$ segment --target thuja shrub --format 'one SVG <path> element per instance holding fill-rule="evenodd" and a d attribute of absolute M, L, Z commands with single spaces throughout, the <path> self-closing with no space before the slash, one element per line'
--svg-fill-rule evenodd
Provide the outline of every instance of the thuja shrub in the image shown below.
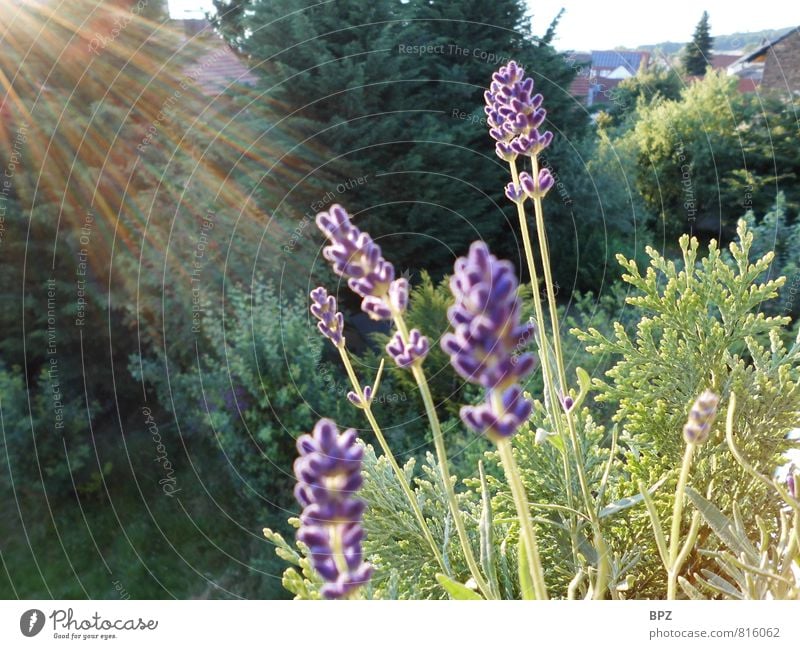
<path fill-rule="evenodd" d="M 671 262 L 649 248 L 651 263 L 645 272 L 633 262 L 620 257 L 624 281 L 634 289 L 626 301 L 642 315 L 633 333 L 618 325 L 612 337 L 591 329 L 577 334 L 591 353 L 613 355 L 617 360 L 604 379 L 595 379 L 596 399 L 614 409 L 614 420 L 621 424 L 624 456 L 618 475 L 618 490 L 635 490 L 636 481 L 652 483 L 667 475 L 666 488 L 677 479 L 670 471 L 680 460 L 683 442 L 674 432 L 684 418 L 686 406 L 704 385 L 713 385 L 720 393 L 741 395 L 734 422 L 740 446 L 750 462 L 761 474 L 770 475 L 784 462 L 782 455 L 792 444 L 786 434 L 797 425 L 800 402 L 800 344 L 785 345 L 782 340 L 789 318 L 766 316 L 762 309 L 776 297 L 786 278 L 768 279 L 773 252 L 750 260 L 753 237 L 743 220 L 738 225 L 738 241 L 722 252 L 713 240 L 706 255 L 700 258 L 698 241 L 685 235 L 680 240 L 681 260 Z M 695 464 L 692 475 L 696 491 L 713 490 L 716 506 L 730 515 L 736 502 L 743 512 L 745 527 L 750 533 L 757 533 L 756 513 L 775 509 L 775 492 L 745 470 L 727 448 L 723 428 L 718 426 Z M 623 544 L 648 549 L 642 556 L 656 556 L 646 512 L 632 508 L 613 530 Z M 657 506 L 667 509 L 672 504 L 669 489 L 663 489 L 654 498 Z M 658 596 L 660 584 L 652 584 L 642 594 Z"/>
<path fill-rule="evenodd" d="M 679 243 L 682 258 L 670 261 L 649 248 L 650 265 L 643 274 L 636 262 L 620 257 L 629 291 L 627 323 L 575 332 L 587 352 L 614 364 L 600 377 L 567 365 L 546 233 L 543 200 L 555 183 L 547 168 L 540 169 L 538 155 L 551 144 L 543 101 L 522 68 L 512 61 L 496 72 L 485 95 L 487 120 L 497 156 L 509 165 L 508 199 L 516 206 L 531 288 L 522 292 L 512 263 L 495 257 L 483 241 L 475 241 L 454 263 L 445 331 L 426 331 L 424 317 L 409 325 L 415 295 L 369 234 L 338 204 L 317 215 L 317 224 L 328 241 L 322 253 L 374 320 L 390 323 L 385 354 L 416 392 L 434 447 L 417 472 L 414 461 L 399 465 L 380 424 L 388 415 L 377 401 L 384 364 L 367 380 L 356 374 L 336 299 L 321 286 L 310 293 L 310 310 L 321 334 L 337 352 L 351 384 L 347 399 L 369 424 L 363 441 L 324 418 L 298 444 L 296 495 L 303 509 L 294 544 L 269 529 L 264 532 L 289 564 L 283 584 L 299 598 L 620 599 L 635 597 L 798 597 L 796 566 L 800 550 L 800 506 L 793 469 L 785 483 L 773 479 L 800 409 L 798 342 L 787 349 L 780 336 L 789 319 L 765 316 L 760 307 L 775 298 L 784 279 L 763 279 L 773 255 L 750 260 L 753 237 L 742 220 L 737 240 L 724 252 L 713 241 L 703 257 L 697 241 L 684 235 Z M 488 449 L 468 478 L 454 472 L 448 446 L 453 434 L 440 420 L 440 411 L 457 415 L 463 431 L 484 439 Z M 431 335 L 437 336 L 444 359 L 468 389 L 458 386 L 446 407 L 434 399 L 430 384 Z M 528 228 L 531 215 L 536 229 L 536 254 Z M 526 316 L 525 299 L 533 302 L 532 316 Z"/>

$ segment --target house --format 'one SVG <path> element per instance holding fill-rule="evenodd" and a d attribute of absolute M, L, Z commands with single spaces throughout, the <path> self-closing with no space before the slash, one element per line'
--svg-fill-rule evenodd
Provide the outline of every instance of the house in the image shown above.
<path fill-rule="evenodd" d="M 609 79 L 620 80 L 634 76 L 641 69 L 647 67 L 650 57 L 650 53 L 646 51 L 624 51 L 613 50 L 609 51 L 591 51 L 591 64 L 592 76 Z"/>
<path fill-rule="evenodd" d="M 645 51 L 606 50 L 608 51 L 593 51 L 589 53 L 571 53 L 566 60 L 576 69 L 577 75 L 570 87 L 570 95 L 580 99 L 588 106 L 607 104 L 613 101 L 613 91 L 622 81 L 635 75 L 641 70 L 646 68 L 650 61 L 650 53 Z"/>
<path fill-rule="evenodd" d="M 726 70 L 741 57 L 741 52 L 737 53 L 713 53 L 711 57 L 710 64 L 712 70 Z"/>
<path fill-rule="evenodd" d="M 728 67 L 729 74 L 734 74 L 743 79 L 750 79 L 753 85 L 758 85 L 761 90 L 770 90 L 788 92 L 794 94 L 800 93 L 800 28 L 794 28 L 781 36 L 769 42 L 764 43 L 757 49 L 739 58 Z"/>

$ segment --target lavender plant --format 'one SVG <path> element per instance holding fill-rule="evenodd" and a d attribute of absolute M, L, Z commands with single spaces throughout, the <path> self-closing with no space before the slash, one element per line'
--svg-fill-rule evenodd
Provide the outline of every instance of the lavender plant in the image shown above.
<path fill-rule="evenodd" d="M 686 445 L 674 499 L 671 527 L 668 544 L 665 538 L 660 518 L 647 490 L 640 483 L 640 492 L 647 505 L 647 509 L 651 519 L 654 535 L 661 559 L 667 572 L 667 599 L 675 599 L 678 576 L 683 565 L 696 540 L 699 529 L 700 512 L 696 511 L 693 515 L 689 531 L 685 538 L 681 538 L 681 523 L 688 478 L 695 450 L 707 441 L 717 412 L 719 396 L 707 389 L 697 399 L 690 410 L 687 422 L 683 429 L 683 435 Z"/>
<path fill-rule="evenodd" d="M 531 414 L 532 404 L 523 394 L 519 383 L 533 371 L 534 359 L 531 354 L 519 352 L 533 336 L 533 325 L 520 323 L 521 304 L 517 297 L 518 283 L 510 263 L 498 261 L 483 242 L 475 242 L 470 249 L 468 257 L 457 259 L 451 282 L 455 302 L 447 314 L 454 331 L 442 337 L 442 347 L 451 357 L 452 365 L 463 378 L 486 388 L 485 402 L 477 406 L 466 406 L 461 409 L 461 418 L 469 428 L 490 438 L 497 446 L 514 499 L 524 544 L 521 550 L 529 567 L 532 592 L 524 591 L 526 598 L 547 599 L 547 594 L 534 527 L 530 518 L 527 495 L 519 477 L 509 440 Z M 520 574 L 521 583 L 527 584 L 527 574 Z"/>
<path fill-rule="evenodd" d="M 449 331 L 421 331 L 406 325 L 410 286 L 340 204 L 318 214 L 316 223 L 328 241 L 322 255 L 361 299 L 361 308 L 371 319 L 393 323 L 385 351 L 398 369 L 412 376 L 431 430 L 434 448 L 416 477 L 414 461 L 399 466 L 380 427 L 375 410 L 383 361 L 372 384 L 361 385 L 346 347 L 345 322 L 334 297 L 322 286 L 311 292 L 311 310 L 321 334 L 336 347 L 351 384 L 348 402 L 363 412 L 383 454 L 361 448 L 352 429 L 340 435 L 332 421 L 324 420 L 298 441 L 297 498 L 304 508 L 294 548 L 270 529 L 264 532 L 290 564 L 283 582 L 297 597 L 449 597 L 459 599 L 578 597 L 595 599 L 646 596 L 677 598 L 679 584 L 686 595 L 792 596 L 798 590 L 789 577 L 800 550 L 795 473 L 783 487 L 765 476 L 787 446 L 783 439 L 800 411 L 800 341 L 787 351 L 779 336 L 786 319 L 766 317 L 755 309 L 775 294 L 782 281 L 755 282 L 769 267 L 770 255 L 751 264 L 748 258 L 752 237 L 743 221 L 727 258 L 712 241 L 707 258 L 698 259 L 698 242 L 682 238 L 683 269 L 649 250 L 653 265 L 643 277 L 634 263 L 623 259 L 624 279 L 638 291 L 627 302 L 642 312 L 635 340 L 616 322 L 613 340 L 595 329 L 576 333 L 590 352 L 619 358 L 602 381 L 577 367 L 575 385 L 568 382 L 542 202 L 555 182 L 549 169 L 539 167 L 539 154 L 552 143 L 543 99 L 521 66 L 511 61 L 494 73 L 484 104 L 497 156 L 508 163 L 510 178 L 505 194 L 515 204 L 530 279 L 534 318 L 524 322 L 520 285 L 513 265 L 492 255 L 484 241 L 477 241 L 456 261 L 450 281 Z M 478 400 L 460 407 L 461 425 L 492 442 L 474 477 L 461 484 L 451 470 L 445 436 L 423 366 L 432 349 L 428 337 L 441 335 L 441 347 L 459 378 L 484 390 Z M 765 505 L 778 494 L 793 513 L 779 515 L 771 522 L 744 519 L 734 501 Z M 591 392 L 595 407 L 616 406 L 609 432 L 596 420 L 587 404 Z M 543 387 L 540 395 L 525 391 L 538 359 L 528 348 L 536 344 Z M 728 405 L 725 441 L 713 424 L 723 403 Z M 538 242 L 538 268 L 528 226 L 530 206 Z M 757 529 L 761 531 L 761 554 L 745 539 Z M 747 431 L 743 449 L 731 437 L 734 427 Z M 726 581 L 703 565 L 711 561 L 737 584 Z M 748 395 L 735 421 L 736 395 Z M 722 524 L 732 506 L 735 524 Z M 753 587 L 753 575 L 764 579 L 764 587 Z M 547 299 L 538 299 L 541 275 Z M 668 537 L 661 523 L 670 516 Z"/>

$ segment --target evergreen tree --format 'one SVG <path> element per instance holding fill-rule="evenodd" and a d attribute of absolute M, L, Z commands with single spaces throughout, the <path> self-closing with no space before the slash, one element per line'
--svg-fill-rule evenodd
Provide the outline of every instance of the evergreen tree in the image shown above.
<path fill-rule="evenodd" d="M 279 210 L 307 213 L 318 210 L 328 189 L 355 214 L 356 222 L 376 237 L 400 271 L 427 268 L 436 277 L 451 270 L 454 257 L 464 254 L 470 241 L 482 236 L 501 256 L 519 256 L 519 241 L 514 238 L 516 214 L 502 192 L 509 179 L 507 166 L 495 157 L 485 122 L 483 93 L 494 70 L 512 57 L 525 66 L 546 98 L 549 128 L 566 140 L 581 136 L 587 130 L 588 118 L 567 91 L 575 72 L 551 45 L 557 20 L 550 24 L 541 40 L 533 36 L 523 0 L 446 2 L 414 0 L 402 3 L 379 0 L 368 5 L 350 0 L 321 4 L 306 2 L 303 10 L 294 1 L 254 2 L 242 9 L 242 0 L 217 0 L 218 24 L 231 43 L 250 57 L 259 72 L 277 122 L 303 130 L 306 140 L 292 151 L 289 160 L 327 153 L 327 158 L 302 186 L 292 188 Z M 337 183 L 364 176 L 368 180 L 352 189 L 337 190 Z M 554 222 L 569 215 L 556 201 L 551 212 Z M 557 169 L 563 156 L 555 146 L 547 163 Z M 333 179 L 323 179 L 320 172 L 329 172 Z"/>
<path fill-rule="evenodd" d="M 692 40 L 687 46 L 682 57 L 682 63 L 685 70 L 686 74 L 691 75 L 700 76 L 704 75 L 707 67 L 710 63 L 711 51 L 713 43 L 713 39 L 710 35 L 709 14 L 705 10 L 695 29 Z"/>

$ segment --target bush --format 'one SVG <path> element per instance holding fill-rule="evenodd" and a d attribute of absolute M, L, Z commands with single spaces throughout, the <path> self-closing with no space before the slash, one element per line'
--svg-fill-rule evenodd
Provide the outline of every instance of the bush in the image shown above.
<path fill-rule="evenodd" d="M 295 456 L 295 437 L 312 428 L 314 422 L 321 416 L 341 417 L 345 422 L 346 380 L 323 357 L 324 340 L 309 322 L 306 296 L 286 298 L 277 294 L 272 286 L 255 284 L 250 292 L 237 287 L 228 293 L 225 311 L 209 310 L 203 320 L 203 336 L 209 347 L 199 353 L 196 368 L 188 370 L 171 370 L 169 358 L 150 358 L 143 363 L 144 379 L 155 388 L 159 403 L 173 415 L 177 431 L 191 440 L 215 445 L 225 463 L 245 488 L 268 500 L 286 504 L 292 491 L 291 466 Z M 139 359 L 132 357 L 130 367 L 135 376 L 140 376 Z"/>
<path fill-rule="evenodd" d="M 101 467 L 93 456 L 93 441 L 88 431 L 87 420 L 87 407 L 83 398 L 70 396 L 68 389 L 57 377 L 51 379 L 46 369 L 42 370 L 37 382 L 27 389 L 20 368 L 14 367 L 9 370 L 0 363 L 0 394 L 2 398 L 2 438 L 0 442 L 0 480 L 16 490 L 31 493 L 44 491 L 51 495 L 62 494 L 76 491 L 84 495 L 93 494 L 98 491 L 100 478 L 110 473 L 113 463 L 105 462 Z"/>
<path fill-rule="evenodd" d="M 667 479 L 654 500 L 664 513 L 671 509 L 677 468 L 685 445 L 680 433 L 689 405 L 704 388 L 711 388 L 726 401 L 733 392 L 740 398 L 734 425 L 739 446 L 757 472 L 772 476 L 788 447 L 787 432 L 795 427 L 800 406 L 800 342 L 787 349 L 780 340 L 789 318 L 765 316 L 760 307 L 776 297 L 786 278 L 758 280 L 767 273 L 775 255 L 770 252 L 753 262 L 749 260 L 754 238 L 743 220 L 738 227 L 739 243 L 732 243 L 728 255 L 712 241 L 705 259 L 698 256 L 699 242 L 684 235 L 681 239 L 682 264 L 668 260 L 650 249 L 651 265 L 643 275 L 635 262 L 620 258 L 625 280 L 635 291 L 627 300 L 642 316 L 632 335 L 618 324 L 612 337 L 591 328 L 578 334 L 591 353 L 612 355 L 618 359 L 603 379 L 594 379 L 599 400 L 614 408 L 624 456 L 616 465 L 610 493 L 618 498 L 638 493 L 638 481 L 649 486 Z M 692 481 L 697 492 L 713 491 L 714 502 L 724 513 L 731 514 L 734 503 L 739 503 L 747 532 L 758 534 L 756 514 L 773 509 L 775 494 L 745 471 L 727 450 L 722 425 L 718 425 L 692 469 Z M 663 584 L 652 575 L 661 569 L 655 558 L 657 554 L 646 512 L 639 508 L 630 510 L 610 528 L 616 547 L 645 549 L 633 597 L 663 597 Z M 702 564 L 702 557 L 696 552 L 691 559 Z"/>

